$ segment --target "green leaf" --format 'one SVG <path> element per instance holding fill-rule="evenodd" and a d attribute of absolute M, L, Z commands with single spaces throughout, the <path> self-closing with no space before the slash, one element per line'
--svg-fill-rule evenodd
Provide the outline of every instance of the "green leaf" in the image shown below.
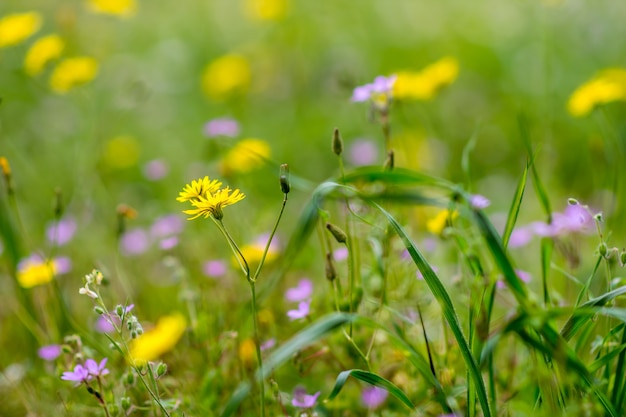
<path fill-rule="evenodd" d="M 262 372 L 259 369 L 255 374 L 256 383 L 261 383 L 279 366 L 292 359 L 297 352 L 313 343 L 332 332 L 343 325 L 351 322 L 355 320 L 357 316 L 350 314 L 338 313 L 334 313 L 325 316 L 304 329 L 274 351 L 264 362 Z M 250 391 L 251 385 L 249 381 L 243 381 L 237 388 L 229 400 L 222 414 L 222 417 L 229 416 L 236 412 L 242 401 L 246 398 Z"/>
<path fill-rule="evenodd" d="M 528 171 L 529 166 L 527 162 L 522 175 L 519 181 L 511 205 L 502 237 L 503 246 L 506 247 L 508 246 L 508 242 L 513 230 L 519 214 L 520 209 L 524 194 Z"/>
<path fill-rule="evenodd" d="M 374 373 L 362 370 L 354 369 L 351 370 L 343 371 L 338 376 L 332 391 L 328 397 L 328 401 L 334 399 L 339 393 L 350 376 L 378 387 L 386 389 L 389 393 L 401 401 L 406 406 L 410 409 L 414 409 L 414 406 L 406 394 L 395 385 L 386 379 Z"/>

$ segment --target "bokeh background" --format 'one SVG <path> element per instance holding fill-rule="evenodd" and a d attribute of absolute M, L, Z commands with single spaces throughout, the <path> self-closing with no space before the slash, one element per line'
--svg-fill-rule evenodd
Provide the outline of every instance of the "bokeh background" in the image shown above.
<path fill-rule="evenodd" d="M 390 109 L 392 140 L 397 166 L 424 171 L 459 183 L 493 201 L 489 211 L 502 223 L 528 158 L 519 124 L 528 129 L 535 152 L 534 162 L 556 212 L 564 209 L 570 196 L 603 212 L 612 231 L 623 231 L 625 110 L 623 97 L 579 117 L 568 112 L 567 102 L 576 89 L 604 68 L 625 67 L 626 3 L 617 1 L 557 0 L 516 1 L 300 0 L 111 1 L 97 0 L 2 0 L 0 18 L 14 13 L 37 12 L 41 19 L 38 29 L 17 44 L 0 47 L 0 154 L 10 163 L 19 220 L 3 190 L 4 240 L 0 270 L 1 368 L 30 358 L 37 344 L 18 341 L 24 332 L 11 299 L 20 291 L 12 276 L 14 254 L 23 259 L 34 253 L 70 258 L 71 270 L 57 280 L 72 312 L 88 311 L 91 301 L 77 294 L 83 275 L 96 266 L 115 279 L 110 290 L 121 302 L 132 299 L 143 316 L 152 319 L 183 304 L 199 290 L 236 303 L 241 287 L 233 281 L 211 279 L 205 262 L 230 259 L 230 251 L 209 222 L 185 222 L 176 198 L 183 185 L 207 174 L 247 193 L 244 202 L 227 209 L 226 221 L 239 241 L 252 244 L 270 230 L 282 200 L 278 182 L 279 164 L 288 162 L 294 181 L 286 216 L 279 230 L 277 245 L 284 245 L 315 185 L 339 172 L 336 158 L 331 151 L 332 128 L 339 127 L 345 144 L 347 168 L 363 164 L 382 165 L 385 158 L 381 127 L 369 104 L 351 102 L 353 89 L 381 75 L 420 70 L 447 56 L 458 61 L 458 76 L 428 100 L 397 100 Z M 95 59 L 97 74 L 60 92 L 50 82 L 62 59 L 81 56 Z M 25 58 L 36 39 L 57 33 L 66 47 L 34 76 L 25 70 Z M 260 139 L 266 160 L 227 159 L 229 151 L 248 138 Z M 76 228 L 70 241 L 61 245 L 51 243 L 45 232 L 54 220 L 71 218 Z M 532 188 L 528 188 L 519 223 L 546 219 Z M 34 315 L 44 325 L 47 342 L 58 341 L 65 329 L 46 322 L 47 309 L 35 307 Z M 237 132 L 215 136 L 208 131 L 207 122 L 225 117 L 237 123 Z M 318 259 L 304 257 L 296 261 L 295 271 L 323 271 Z M 154 232 L 155 221 L 174 214 L 173 232 Z M 221 312 L 217 321 L 225 329 L 246 314 Z M 50 305 L 53 294 L 36 293 L 35 304 Z M 6 239 L 7 224 L 16 232 L 16 241 Z M 89 326 L 93 320 L 83 313 L 76 321 Z M 469 158 L 469 175 L 462 163 L 464 150 Z M 180 240 L 163 243 L 172 234 Z"/>

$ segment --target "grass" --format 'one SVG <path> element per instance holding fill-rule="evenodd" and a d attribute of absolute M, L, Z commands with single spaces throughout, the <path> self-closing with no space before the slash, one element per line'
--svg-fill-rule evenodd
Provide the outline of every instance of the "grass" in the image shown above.
<path fill-rule="evenodd" d="M 624 160 L 626 72 L 602 70 L 626 66 L 616 39 L 621 39 L 626 6 L 578 1 L 515 2 L 446 0 L 435 4 L 402 1 L 308 2 L 265 0 L 188 2 L 140 1 L 128 16 L 97 12 L 96 1 L 7 1 L 0 5 L 0 18 L 23 12 L 37 12 L 42 24 L 14 45 L 5 45 L 0 21 L 0 343 L 1 416 L 140 416 L 561 416 L 622 416 L 626 398 L 626 310 L 624 305 Z M 205 175 L 245 194 L 245 199 L 207 208 L 210 217 L 187 221 L 183 212 L 192 206 L 175 201 L 184 186 Z M 430 86 L 373 92 L 364 102 L 350 100 L 355 88 L 403 70 Z M 37 39 L 56 32 L 66 47 L 35 75 L 24 70 L 24 59 Z M 64 92 L 50 82 L 63 58 L 91 56 L 99 66 L 96 74 L 63 73 L 77 83 Z M 604 76 L 603 86 L 588 94 L 589 112 L 572 112 L 571 98 L 595 76 Z M 434 71 L 432 65 L 446 57 L 459 70 Z M 229 119 L 221 134 L 211 133 L 207 121 Z M 107 371 L 82 369 L 105 359 Z"/>

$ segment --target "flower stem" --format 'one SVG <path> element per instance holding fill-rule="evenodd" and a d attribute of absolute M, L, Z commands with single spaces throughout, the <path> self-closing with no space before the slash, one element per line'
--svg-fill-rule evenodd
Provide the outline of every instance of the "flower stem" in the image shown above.
<path fill-rule="evenodd" d="M 277 219 L 275 223 L 271 233 L 266 244 L 264 251 L 258 266 L 254 274 L 251 279 L 254 282 L 256 282 L 269 250 L 274 236 L 283 214 L 287 201 L 287 194 L 285 193 L 281 208 Z"/>
<path fill-rule="evenodd" d="M 257 312 L 256 299 L 255 280 L 249 280 L 249 283 L 251 291 L 251 303 L 253 319 L 254 335 L 256 352 L 260 378 L 260 395 L 261 413 L 261 417 L 265 417 L 265 401 L 264 378 L 263 365 L 260 344 L 259 330 Z"/>

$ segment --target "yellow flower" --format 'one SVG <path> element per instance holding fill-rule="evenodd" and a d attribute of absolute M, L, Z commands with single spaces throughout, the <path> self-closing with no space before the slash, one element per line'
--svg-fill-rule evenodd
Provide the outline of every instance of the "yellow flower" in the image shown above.
<path fill-rule="evenodd" d="M 135 0 L 87 0 L 92 10 L 98 13 L 114 15 L 119 16 L 129 16 L 135 13 L 136 7 Z"/>
<path fill-rule="evenodd" d="M 59 57 L 64 49 L 64 43 L 59 35 L 53 34 L 38 39 L 30 48 L 27 53 L 24 64 L 26 72 L 31 76 L 34 76 L 40 73 L 48 62 Z"/>
<path fill-rule="evenodd" d="M 253 269 L 259 264 L 262 258 L 265 249 L 265 245 L 258 243 L 253 244 L 248 244 L 241 247 L 240 250 L 243 256 L 246 260 L 249 266 Z M 276 259 L 278 255 L 278 251 L 270 245 L 267 255 L 266 253 L 265 263 L 269 263 Z M 234 266 L 238 266 L 238 261 L 234 256 L 232 259 L 232 263 Z"/>
<path fill-rule="evenodd" d="M 224 175 L 229 175 L 234 172 L 241 173 L 246 173 L 254 170 L 263 165 L 264 161 L 269 158 L 271 153 L 269 144 L 261 139 L 252 138 L 248 138 L 241 141 L 226 154 L 223 159 L 221 165 L 221 170 Z"/>
<path fill-rule="evenodd" d="M 397 77 L 393 86 L 393 90 L 392 94 L 395 99 L 406 99 L 429 100 L 433 98 L 440 89 L 456 80 L 459 70 L 459 66 L 457 60 L 451 57 L 445 57 L 418 72 L 414 72 L 404 71 L 396 73 Z"/>
<path fill-rule="evenodd" d="M 567 107 L 570 114 L 575 117 L 581 117 L 590 113 L 596 106 L 619 100 L 626 100 L 626 70 L 619 68 L 610 68 L 602 71 L 593 78 L 575 90 L 568 102 Z"/>
<path fill-rule="evenodd" d="M 12 46 L 18 44 L 31 36 L 38 31 L 42 23 L 42 19 L 40 14 L 36 12 L 26 12 L 7 15 L 0 20 L 0 48 Z"/>
<path fill-rule="evenodd" d="M 251 77 L 251 71 L 248 61 L 242 56 L 233 54 L 229 54 L 216 59 L 207 66 L 202 77 L 202 86 L 204 91 L 209 97 L 219 100 L 226 98 L 236 93 L 240 93 L 246 91 L 250 85 Z"/>
<path fill-rule="evenodd" d="M 245 7 L 246 14 L 253 20 L 279 20 L 285 17 L 289 9 L 289 0 L 246 0 Z"/>
<path fill-rule="evenodd" d="M 426 224 L 427 230 L 434 234 L 441 235 L 445 228 L 449 226 L 454 219 L 458 217 L 458 212 L 446 209 L 441 211 L 433 218 L 429 220 Z"/>
<path fill-rule="evenodd" d="M 52 281 L 56 275 L 57 267 L 54 261 L 35 260 L 29 259 L 20 267 L 17 273 L 17 279 L 19 284 L 24 288 L 31 288 L 35 286 L 42 285 Z"/>
<path fill-rule="evenodd" d="M 134 166 L 138 161 L 140 153 L 140 146 L 136 139 L 131 136 L 125 135 L 120 135 L 109 140 L 105 145 L 103 152 L 103 160 L 109 167 L 122 169 Z"/>
<path fill-rule="evenodd" d="M 76 57 L 66 59 L 60 62 L 54 70 L 50 79 L 50 85 L 53 91 L 60 93 L 66 93 L 75 86 L 88 82 L 94 79 L 98 71 L 98 63 L 94 58 L 88 57 Z"/>
<path fill-rule="evenodd" d="M 180 192 L 177 201 L 183 202 L 192 200 L 197 199 L 202 196 L 203 197 L 208 194 L 216 192 L 220 188 L 222 184 L 219 180 L 209 180 L 209 176 L 206 176 L 197 180 L 193 180 L 191 184 L 186 184 L 182 192 Z"/>
<path fill-rule="evenodd" d="M 250 338 L 247 338 L 242 341 L 239 346 L 239 357 L 242 363 L 247 367 L 252 366 L 256 358 L 256 346 L 254 340 Z"/>
<path fill-rule="evenodd" d="M 0 169 L 5 177 L 7 177 L 11 175 L 11 168 L 7 158 L 2 156 L 1 158 L 0 156 Z"/>
<path fill-rule="evenodd" d="M 132 340 L 130 347 L 130 357 L 139 364 L 154 360 L 170 350 L 175 346 L 182 336 L 186 327 L 186 320 L 179 312 L 168 316 L 161 317 L 154 328 L 145 332 L 137 338 Z"/>
<path fill-rule="evenodd" d="M 191 200 L 191 204 L 197 209 L 186 210 L 182 212 L 194 216 L 187 220 L 192 220 L 201 216 L 207 218 L 211 216 L 217 220 L 221 220 L 223 216 L 222 208 L 226 206 L 234 204 L 244 199 L 245 195 L 236 189 L 231 192 L 230 188 L 226 187 L 213 193 L 208 193 L 204 196 L 200 196 L 196 199 Z"/>

